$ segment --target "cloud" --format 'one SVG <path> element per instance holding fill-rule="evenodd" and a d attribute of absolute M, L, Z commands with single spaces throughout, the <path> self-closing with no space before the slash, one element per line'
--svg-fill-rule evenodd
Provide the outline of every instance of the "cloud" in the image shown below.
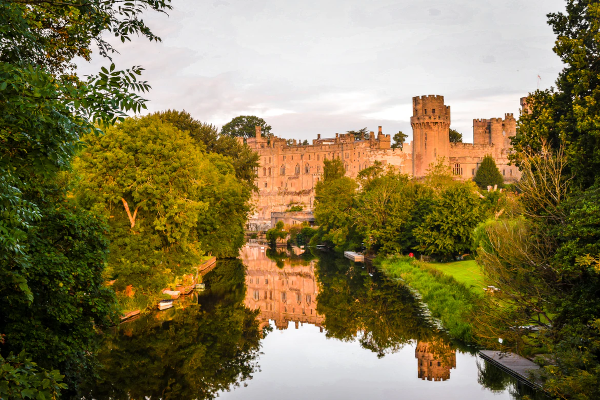
<path fill-rule="evenodd" d="M 537 88 L 537 74 L 543 75 L 542 87 L 551 86 L 562 66 L 552 51 L 554 36 L 545 21 L 545 14 L 565 7 L 562 0 L 498 1 L 486 0 L 431 0 L 427 2 L 374 0 L 367 5 L 357 0 L 285 2 L 270 0 L 218 0 L 211 2 L 179 0 L 168 17 L 163 14 L 148 14 L 144 19 L 164 41 L 153 44 L 138 38 L 132 43 L 114 43 L 121 53 L 114 58 L 120 68 L 141 65 L 146 68 L 143 78 L 153 86 L 147 95 L 149 112 L 167 109 L 184 109 L 200 120 L 221 125 L 238 115 L 253 114 L 265 118 L 277 134 L 287 138 L 312 139 L 319 133 L 325 135 L 365 127 L 375 131 L 380 124 L 386 133 L 404 132 L 410 134 L 411 100 L 413 96 L 428 94 L 444 95 L 452 110 L 452 125 L 467 137 L 472 135 L 472 118 L 502 117 L 505 112 L 518 112 L 519 98 Z M 82 73 L 96 71 L 107 61 L 94 59 L 91 64 L 81 63 Z"/>

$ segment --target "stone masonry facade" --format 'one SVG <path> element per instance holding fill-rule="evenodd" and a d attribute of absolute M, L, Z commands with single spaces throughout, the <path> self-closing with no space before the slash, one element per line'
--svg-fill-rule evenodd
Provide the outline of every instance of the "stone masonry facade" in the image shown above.
<path fill-rule="evenodd" d="M 258 126 L 254 138 L 247 139 L 247 144 L 260 155 L 257 181 L 258 193 L 254 196 L 255 213 L 251 220 L 255 224 L 261 221 L 270 226 L 271 212 L 283 212 L 293 205 L 302 205 L 307 212 L 313 209 L 316 183 L 322 178 L 324 160 L 339 159 L 344 163 L 347 176 L 355 178 L 360 170 L 373 165 L 376 160 L 387 166 L 391 166 L 400 172 L 419 178 L 425 175 L 430 165 L 445 159 L 457 179 L 472 179 L 485 156 L 492 155 L 507 184 L 520 178 L 519 169 L 509 164 L 508 156 L 511 151 L 510 138 L 516 134 L 516 120 L 512 114 L 505 114 L 504 118 L 473 119 L 473 131 L 474 143 L 450 143 L 449 134 L 451 119 L 450 107 L 444 104 L 444 96 L 414 96 L 411 123 L 413 131 L 413 142 L 405 143 L 402 149 L 391 148 L 391 138 L 389 134 L 383 134 L 381 125 L 377 134 L 371 131 L 368 140 L 356 140 L 352 134 L 337 134 L 332 138 L 321 138 L 321 134 L 309 145 L 301 145 L 295 141 L 290 145 L 283 139 L 276 137 L 263 137 Z"/>

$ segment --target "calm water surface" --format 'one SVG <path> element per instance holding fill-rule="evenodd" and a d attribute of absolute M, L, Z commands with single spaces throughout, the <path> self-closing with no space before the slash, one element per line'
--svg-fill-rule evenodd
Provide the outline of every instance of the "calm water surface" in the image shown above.
<path fill-rule="evenodd" d="M 203 278 L 208 290 L 182 300 L 174 308 L 121 325 L 106 335 L 100 358 L 103 367 L 100 380 L 86 384 L 86 398 L 105 399 L 212 399 L 396 399 L 520 399 L 524 395 L 535 395 L 526 387 L 476 356 L 473 349 L 451 340 L 421 316 L 421 306 L 404 287 L 359 264 L 326 253 L 273 252 L 259 246 L 248 246 L 242 249 L 240 260 L 222 260 Z"/>

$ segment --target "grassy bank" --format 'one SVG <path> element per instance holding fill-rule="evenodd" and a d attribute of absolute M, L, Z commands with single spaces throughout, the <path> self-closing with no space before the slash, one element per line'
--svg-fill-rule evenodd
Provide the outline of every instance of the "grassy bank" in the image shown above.
<path fill-rule="evenodd" d="M 488 286 L 489 284 L 484 277 L 478 264 L 473 260 L 466 261 L 460 261 L 448 263 L 427 263 L 426 265 L 438 270 L 454 278 L 458 282 L 471 289 L 474 293 L 479 294 L 483 293 L 483 288 Z"/>
<path fill-rule="evenodd" d="M 471 316 L 478 302 L 482 297 L 483 293 L 477 294 L 475 287 L 471 287 L 446 274 L 434 266 L 423 263 L 407 257 L 395 257 L 381 260 L 379 266 L 386 275 L 392 278 L 400 278 L 408 285 L 420 293 L 424 302 L 428 305 L 433 317 L 440 319 L 445 327 L 453 337 L 466 341 L 473 341 L 473 327 L 471 323 Z"/>

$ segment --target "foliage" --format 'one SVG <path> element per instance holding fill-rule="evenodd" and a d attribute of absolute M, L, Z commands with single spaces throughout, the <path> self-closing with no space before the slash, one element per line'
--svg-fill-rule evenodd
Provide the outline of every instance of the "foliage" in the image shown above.
<path fill-rule="evenodd" d="M 333 244 L 337 250 L 358 246 L 360 242 L 353 241 L 355 230 L 353 226 L 354 204 L 356 192 L 358 186 L 353 179 L 343 176 L 343 166 L 340 160 L 335 160 L 331 161 L 325 161 L 324 180 L 317 183 L 316 188 L 314 213 L 316 222 L 319 227 L 319 233 L 313 237 L 313 241 L 324 241 Z"/>
<path fill-rule="evenodd" d="M 259 165 L 259 155 L 242 142 L 239 141 L 236 137 L 219 133 L 217 128 L 211 124 L 204 123 L 193 119 L 189 113 L 182 111 L 169 110 L 155 113 L 162 121 L 172 124 L 180 130 L 187 131 L 195 142 L 199 146 L 207 152 L 219 154 L 228 158 L 235 168 L 235 173 L 236 177 L 244 182 L 252 188 L 255 189 L 256 170 Z"/>
<path fill-rule="evenodd" d="M 327 337 L 345 341 L 355 341 L 357 336 L 362 347 L 375 353 L 380 358 L 397 352 L 413 340 L 424 341 L 439 339 L 429 325 L 418 316 L 419 306 L 406 288 L 393 281 L 382 276 L 376 269 L 371 274 L 346 259 L 324 254 L 320 258 L 317 269 L 322 288 L 317 298 L 317 312 L 325 317 L 324 325 L 327 331 Z"/>
<path fill-rule="evenodd" d="M 14 399 L 22 399 L 29 398 L 54 400 L 59 398 L 61 389 L 66 389 L 66 385 L 61 382 L 63 377 L 58 370 L 47 371 L 38 367 L 36 363 L 31 361 L 23 351 L 18 355 L 9 354 L 5 360 L 0 354 L 0 394 L 1 398 Z"/>
<path fill-rule="evenodd" d="M 600 75 L 598 71 L 600 56 L 597 43 L 600 39 L 600 6 L 596 1 L 578 0 L 567 0 L 566 12 L 548 14 L 548 21 L 557 37 L 553 50 L 565 65 L 556 82 L 556 90 L 537 91 L 526 98 L 529 112 L 522 115 L 519 121 L 517 136 L 512 140 L 516 152 L 514 159 L 519 166 L 518 155 L 527 151 L 539 152 L 543 143 L 548 145 L 554 150 L 558 150 L 562 144 L 569 144 L 565 149 L 567 159 L 566 176 L 574 176 L 574 184 L 584 190 L 596 181 L 600 167 Z"/>
<path fill-rule="evenodd" d="M 266 123 L 262 118 L 254 116 L 238 116 L 233 119 L 222 127 L 220 134 L 224 136 L 239 137 L 246 139 L 255 137 L 257 125 L 261 127 L 261 134 L 266 137 L 272 137 L 271 126 Z"/>
<path fill-rule="evenodd" d="M 496 185 L 501 188 L 503 185 L 503 179 L 502 175 L 497 167 L 493 158 L 491 155 L 486 155 L 483 160 L 481 164 L 477 170 L 475 177 L 473 179 L 474 181 L 480 188 L 485 190 L 489 186 L 493 187 Z"/>
<path fill-rule="evenodd" d="M 78 150 L 80 136 L 91 131 L 100 132 L 93 122 L 110 123 L 124 117 L 127 112 L 140 112 L 146 101 L 136 93 L 148 91 L 150 85 L 140 80 L 141 66 L 119 71 L 113 64 L 84 79 L 77 75 L 73 61 L 77 56 L 89 61 L 93 46 L 97 46 L 100 56 L 107 57 L 114 51 L 104 38 L 107 31 L 123 42 L 137 34 L 154 41 L 159 40 L 145 24 L 140 15 L 147 9 L 163 12 L 170 9 L 169 0 L 143 0 L 138 2 L 120 3 L 113 0 L 105 1 L 44 2 L 23 0 L 0 3 L 0 177 L 0 211 L 2 218 L 0 233 L 0 332 L 5 333 L 7 340 L 2 353 L 25 350 L 45 369 L 62 368 L 71 392 L 79 378 L 92 370 L 96 330 L 105 327 L 112 311 L 113 298 L 101 286 L 106 247 L 103 236 L 106 228 L 97 217 L 71 204 L 65 192 L 69 185 L 62 181 L 60 172 L 69 168 L 73 154 Z"/>
<path fill-rule="evenodd" d="M 472 314 L 475 310 L 480 298 L 468 288 L 451 277 L 434 268 L 428 267 L 412 258 L 404 257 L 393 257 L 381 261 L 380 267 L 385 274 L 393 278 L 400 278 L 406 284 L 419 292 L 424 302 L 428 305 L 433 317 L 440 319 L 451 336 L 466 341 L 473 340 Z"/>
<path fill-rule="evenodd" d="M 449 137 L 450 143 L 462 143 L 463 138 L 462 133 L 461 133 L 454 129 L 450 128 L 449 131 Z"/>
<path fill-rule="evenodd" d="M 266 239 L 269 243 L 271 247 L 275 246 L 278 240 L 285 239 L 289 233 L 284 229 L 284 225 L 283 221 L 277 221 L 276 226 L 270 229 L 266 233 Z"/>
<path fill-rule="evenodd" d="M 215 269 L 203 277 L 208 289 L 199 295 L 198 304 L 192 302 L 182 309 L 165 311 L 158 316 L 146 317 L 121 325 L 113 331 L 106 333 L 99 359 L 103 366 L 97 379 L 90 380 L 82 391 L 86 398 L 103 399 L 126 398 L 199 399 L 213 399 L 219 391 L 228 390 L 251 378 L 258 367 L 256 359 L 259 354 L 259 345 L 262 333 L 258 325 L 257 314 L 244 306 L 245 285 L 244 265 L 238 260 L 219 261 Z"/>
<path fill-rule="evenodd" d="M 405 142 L 408 135 L 403 133 L 402 131 L 398 131 L 392 138 L 394 143 L 391 146 L 391 148 L 399 148 L 402 150 Z"/>
<path fill-rule="evenodd" d="M 88 146 L 77 159 L 76 166 L 82 175 L 80 202 L 95 211 L 104 215 L 110 224 L 110 253 L 107 276 L 117 280 L 114 287 L 120 291 L 127 285 L 145 289 L 157 290 L 163 288 L 172 276 L 182 275 L 198 263 L 203 252 L 198 230 L 199 215 L 209 209 L 209 203 L 203 199 L 202 191 L 218 174 L 217 167 L 197 148 L 188 134 L 160 121 L 156 115 L 140 118 L 130 118 L 115 126 L 108 128 L 103 136 L 86 136 Z"/>
<path fill-rule="evenodd" d="M 428 255 L 439 256 L 446 259 L 470 251 L 472 238 L 472 232 L 482 219 L 482 207 L 473 187 L 467 183 L 449 186 L 445 189 L 435 198 L 430 211 L 422 224 L 413 231 L 419 245 L 418 250 Z"/>
<path fill-rule="evenodd" d="M 354 138 L 356 141 L 361 140 L 369 140 L 370 136 L 367 127 L 357 130 L 351 130 L 346 132 L 347 134 L 351 134 L 355 137 Z"/>

